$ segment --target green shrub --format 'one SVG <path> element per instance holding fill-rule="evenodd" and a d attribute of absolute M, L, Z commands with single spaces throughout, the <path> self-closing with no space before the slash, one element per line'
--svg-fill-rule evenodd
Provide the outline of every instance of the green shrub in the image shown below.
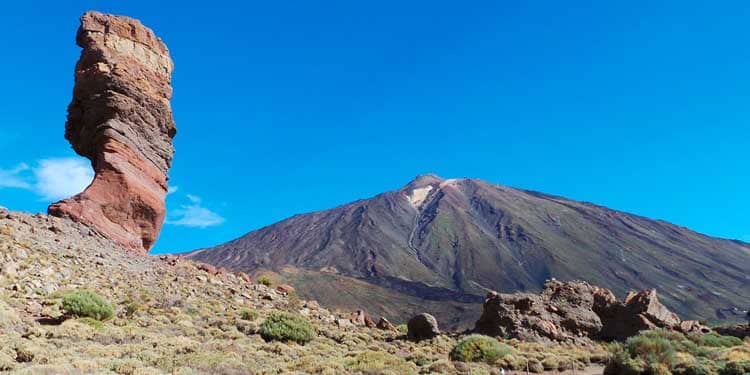
<path fill-rule="evenodd" d="M 624 345 L 616 349 L 605 371 L 606 375 L 636 375 L 641 374 L 658 375 L 662 374 L 685 375 L 745 375 L 750 372 L 750 365 L 746 368 L 741 364 L 730 362 L 726 364 L 720 357 L 732 349 L 726 349 L 743 345 L 742 341 L 735 338 L 722 336 L 714 333 L 704 334 L 691 334 L 686 336 L 677 332 L 662 330 L 643 331 L 639 335 L 629 338 Z"/>
<path fill-rule="evenodd" d="M 632 358 L 623 349 L 614 354 L 604 369 L 604 375 L 638 375 L 645 372 L 646 365 L 642 359 Z"/>
<path fill-rule="evenodd" d="M 746 375 L 750 373 L 750 361 L 743 361 L 741 362 L 730 362 L 725 365 L 720 371 L 719 369 L 719 375 Z"/>
<path fill-rule="evenodd" d="M 625 349 L 631 358 L 640 358 L 650 366 L 658 364 L 663 364 L 670 368 L 675 364 L 675 356 L 677 352 L 674 341 L 661 335 L 652 335 L 647 333 L 632 337 L 626 341 Z"/>
<path fill-rule="evenodd" d="M 707 361 L 696 361 L 691 363 L 687 363 L 676 365 L 678 366 L 671 371 L 675 375 L 717 375 L 716 366 L 714 362 L 706 360 Z"/>
<path fill-rule="evenodd" d="M 272 281 L 270 278 L 270 277 L 264 275 L 257 278 L 257 283 L 268 287 L 272 285 Z"/>
<path fill-rule="evenodd" d="M 111 318 L 114 314 L 114 310 L 111 304 L 107 302 L 104 298 L 90 291 L 84 290 L 79 290 L 70 293 L 64 296 L 62 302 L 62 308 L 67 315 L 78 317 L 87 317 L 102 321 Z"/>
<path fill-rule="evenodd" d="M 690 340 L 694 342 L 698 345 L 719 348 L 725 348 L 743 345 L 743 341 L 736 337 L 728 336 L 724 336 L 711 332 L 713 333 L 702 334 L 696 333 L 688 336 Z"/>
<path fill-rule="evenodd" d="M 300 315 L 282 312 L 274 312 L 261 324 L 260 331 L 261 337 L 268 341 L 274 340 L 279 341 L 292 341 L 302 344 L 310 341 L 316 336 L 313 328 L 307 320 Z"/>
<path fill-rule="evenodd" d="M 405 335 L 408 333 L 408 326 L 405 324 L 399 324 L 396 328 L 399 333 Z"/>
<path fill-rule="evenodd" d="M 243 320 L 252 321 L 258 318 L 259 315 L 257 311 L 251 310 L 247 308 L 243 308 L 239 310 L 240 318 Z"/>
<path fill-rule="evenodd" d="M 489 364 L 493 364 L 498 360 L 506 356 L 513 354 L 514 350 L 510 347 L 500 343 L 495 339 L 487 336 L 479 335 L 471 335 L 462 339 L 454 348 L 450 354 L 451 359 L 455 361 L 466 362 L 483 362 Z"/>

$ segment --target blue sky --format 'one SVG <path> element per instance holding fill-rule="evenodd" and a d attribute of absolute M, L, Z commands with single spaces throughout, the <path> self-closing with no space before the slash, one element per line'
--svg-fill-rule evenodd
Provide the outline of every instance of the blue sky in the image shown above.
<path fill-rule="evenodd" d="M 711 235 L 750 240 L 748 184 L 750 180 L 750 31 L 747 27 L 750 9 L 746 2 L 638 1 L 619 4 L 597 1 L 566 2 L 452 1 L 379 1 L 369 5 L 350 1 L 198 2 L 192 1 L 12 1 L 0 15 L 2 93 L 0 100 L 0 205 L 17 210 L 43 212 L 50 201 L 69 192 L 91 176 L 85 160 L 77 160 L 63 136 L 66 108 L 72 95 L 73 69 L 80 50 L 73 44 L 79 16 L 88 8 L 137 17 L 166 41 L 175 61 L 173 110 L 179 131 L 171 183 L 177 190 L 168 196 L 169 220 L 153 252 L 183 251 L 217 244 L 292 215 L 327 208 L 403 186 L 417 174 L 433 172 L 444 177 L 469 177 L 551 193 L 674 222 Z"/>

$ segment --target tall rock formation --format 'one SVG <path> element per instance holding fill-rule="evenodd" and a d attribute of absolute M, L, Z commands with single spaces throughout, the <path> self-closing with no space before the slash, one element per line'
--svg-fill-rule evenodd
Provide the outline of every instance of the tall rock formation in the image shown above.
<path fill-rule="evenodd" d="M 52 204 L 48 210 L 51 215 L 65 217 L 90 225 L 106 236 L 139 253 L 146 254 L 157 239 L 164 221 L 168 174 L 174 151 L 172 140 L 176 133 L 170 103 L 172 95 L 171 78 L 173 64 L 166 46 L 152 31 L 133 18 L 89 12 L 82 16 L 76 43 L 84 49 L 76 66 L 74 95 L 68 110 L 65 136 L 77 153 L 90 159 L 96 174 L 93 182 L 85 191 L 71 198 Z"/>

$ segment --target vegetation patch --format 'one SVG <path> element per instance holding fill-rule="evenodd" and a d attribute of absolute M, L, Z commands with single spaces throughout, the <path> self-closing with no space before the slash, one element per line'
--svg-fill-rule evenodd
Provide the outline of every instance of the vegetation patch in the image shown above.
<path fill-rule="evenodd" d="M 642 374 L 709 375 L 744 375 L 750 370 L 750 366 L 745 367 L 745 362 L 728 358 L 726 354 L 735 352 L 747 345 L 741 341 L 735 338 L 718 335 L 714 333 L 699 335 L 684 335 L 680 333 L 661 330 L 643 331 L 637 336 L 628 339 L 624 345 L 615 349 L 612 357 L 605 370 L 605 375 L 638 375 Z"/>
<path fill-rule="evenodd" d="M 347 360 L 345 364 L 346 369 L 355 372 L 361 372 L 369 374 L 417 374 L 417 369 L 415 364 L 407 362 L 403 359 L 383 351 L 365 351 L 356 354 Z"/>
<path fill-rule="evenodd" d="M 62 308 L 67 315 L 78 317 L 86 317 L 95 319 L 100 321 L 110 319 L 114 314 L 114 307 L 102 297 L 95 293 L 85 290 L 77 290 L 64 296 L 62 302 Z"/>
<path fill-rule="evenodd" d="M 240 319 L 248 321 L 253 321 L 257 319 L 259 315 L 257 311 L 246 308 L 243 308 L 239 310 Z"/>
<path fill-rule="evenodd" d="M 493 364 L 500 359 L 513 354 L 514 350 L 509 346 L 502 344 L 497 340 L 491 337 L 480 335 L 471 335 L 462 339 L 454 348 L 450 354 L 451 359 L 455 361 L 466 362 L 481 362 L 489 364 Z"/>
<path fill-rule="evenodd" d="M 264 275 L 257 278 L 257 283 L 268 287 L 272 285 L 272 281 L 270 277 Z"/>
<path fill-rule="evenodd" d="M 302 344 L 312 341 L 315 336 L 315 331 L 308 321 L 300 315 L 282 312 L 275 312 L 270 315 L 262 324 L 260 328 L 261 337 L 267 341 L 290 341 Z"/>

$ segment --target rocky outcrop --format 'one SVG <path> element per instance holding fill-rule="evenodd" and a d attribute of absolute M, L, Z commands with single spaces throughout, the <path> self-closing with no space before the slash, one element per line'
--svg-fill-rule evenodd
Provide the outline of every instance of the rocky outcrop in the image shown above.
<path fill-rule="evenodd" d="M 408 321 L 407 326 L 407 337 L 412 340 L 419 341 L 433 338 L 440 334 L 440 332 L 437 321 L 432 315 L 425 313 L 417 315 Z"/>
<path fill-rule="evenodd" d="M 94 181 L 85 191 L 73 197 L 51 205 L 48 210 L 51 215 L 69 218 L 93 227 L 107 237 L 138 253 L 146 254 L 158 237 L 165 217 L 165 202 L 168 174 L 174 151 L 172 141 L 176 133 L 170 103 L 172 95 L 171 78 L 173 66 L 167 47 L 153 32 L 134 19 L 92 12 L 83 15 L 76 42 L 83 50 L 75 70 L 75 87 L 72 101 L 69 105 L 65 136 L 77 153 L 90 159 L 96 173 Z"/>
<path fill-rule="evenodd" d="M 475 332 L 487 335 L 535 341 L 551 340 L 556 341 L 572 341 L 594 336 L 602 329 L 602 322 L 592 309 L 594 302 L 594 294 L 597 288 L 584 282 L 565 283 L 553 280 L 547 282 L 542 293 L 538 295 L 526 293 L 508 294 L 489 293 L 485 301 L 483 313 L 475 326 Z"/>
<path fill-rule="evenodd" d="M 705 333 L 711 330 L 697 321 L 683 321 L 661 304 L 654 289 L 629 294 L 623 301 L 619 301 L 610 290 L 594 286 L 584 282 L 562 282 L 555 280 L 545 282 L 545 289 L 538 295 L 525 293 L 507 294 L 489 293 L 485 301 L 483 313 L 475 326 L 475 331 L 486 335 L 534 341 L 584 341 L 589 339 L 624 340 L 644 330 L 662 328 L 687 333 L 698 332 Z"/>
<path fill-rule="evenodd" d="M 593 309 L 601 319 L 604 327 L 597 337 L 606 340 L 623 340 L 635 335 L 640 331 L 661 328 L 682 330 L 680 318 L 669 310 L 660 302 L 655 289 L 629 293 L 623 301 L 618 301 L 611 291 L 604 289 L 599 289 L 595 299 Z M 693 324 L 686 324 L 683 329 L 690 330 L 696 329 Z"/>
<path fill-rule="evenodd" d="M 714 329 L 717 333 L 726 336 L 731 336 L 743 339 L 750 337 L 750 324 L 738 324 L 738 325 L 718 327 Z"/>

